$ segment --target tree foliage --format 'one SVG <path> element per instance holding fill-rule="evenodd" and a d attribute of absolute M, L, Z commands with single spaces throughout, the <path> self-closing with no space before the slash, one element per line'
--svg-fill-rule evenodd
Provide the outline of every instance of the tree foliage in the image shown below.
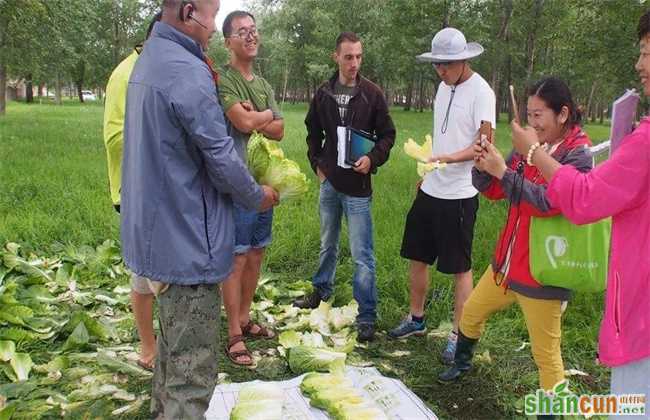
<path fill-rule="evenodd" d="M 429 105 L 438 79 L 430 65 L 416 63 L 415 56 L 430 49 L 430 42 L 436 32 L 446 26 L 456 27 L 465 33 L 468 40 L 480 42 L 487 51 L 471 64 L 493 87 L 496 93 L 499 111 L 509 111 L 507 88 L 510 83 L 516 87 L 521 105 L 525 108 L 525 87 L 543 76 L 555 75 L 567 81 L 585 112 L 594 117 L 601 115 L 615 97 L 637 83 L 633 66 L 637 56 L 636 23 L 646 7 L 640 2 L 622 0 L 607 2 L 596 0 L 573 1 L 550 0 L 359 0 L 352 2 L 340 0 L 254 0 L 252 4 L 263 34 L 262 71 L 279 93 L 283 92 L 286 78 L 290 89 L 303 98 L 335 70 L 331 56 L 337 34 L 344 30 L 356 31 L 364 41 L 363 73 L 384 87 L 390 101 L 397 100 L 408 108 Z"/>
<path fill-rule="evenodd" d="M 430 65 L 416 63 L 415 56 L 430 49 L 432 36 L 444 26 L 453 26 L 463 31 L 468 39 L 481 43 L 487 51 L 471 65 L 495 88 L 498 111 L 509 112 L 507 88 L 510 83 L 516 87 L 523 111 L 526 86 L 545 75 L 556 75 L 566 80 L 586 113 L 593 118 L 601 117 L 612 99 L 637 82 L 633 65 L 638 53 L 635 30 L 638 19 L 646 7 L 643 2 L 624 0 L 609 1 L 593 0 L 354 0 L 250 0 L 246 5 L 255 15 L 262 34 L 262 47 L 255 69 L 272 83 L 280 100 L 308 101 L 317 86 L 334 72 L 335 66 L 331 57 L 337 35 L 343 30 L 358 32 L 364 43 L 363 73 L 384 88 L 389 102 L 421 110 L 431 106 L 438 78 Z M 30 80 L 39 85 L 56 86 L 58 100 L 63 85 L 75 84 L 81 101 L 81 88 L 103 88 L 112 70 L 144 36 L 147 24 L 159 7 L 160 0 L 0 0 L 0 115 L 4 109 L 4 78 Z M 219 31 L 214 37 L 208 53 L 219 65 L 229 58 Z"/>

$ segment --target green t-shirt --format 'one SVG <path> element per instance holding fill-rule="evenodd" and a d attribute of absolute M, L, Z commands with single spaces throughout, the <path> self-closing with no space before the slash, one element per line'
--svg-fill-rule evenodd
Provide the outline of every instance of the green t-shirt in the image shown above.
<path fill-rule="evenodd" d="M 219 97 L 224 113 L 237 103 L 247 101 L 251 103 L 256 111 L 263 111 L 269 109 L 273 112 L 274 119 L 281 119 L 282 117 L 275 99 L 273 90 L 271 86 L 264 78 L 254 75 L 253 80 L 249 81 L 244 78 L 238 70 L 226 64 L 221 71 L 219 79 Z M 245 161 L 247 156 L 246 151 L 246 146 L 251 134 L 242 133 L 230 123 L 229 133 L 235 141 L 235 147 L 240 157 Z"/>

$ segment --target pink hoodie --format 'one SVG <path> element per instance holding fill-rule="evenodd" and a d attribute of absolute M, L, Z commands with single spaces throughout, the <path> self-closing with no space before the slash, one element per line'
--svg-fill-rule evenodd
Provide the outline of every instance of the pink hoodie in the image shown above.
<path fill-rule="evenodd" d="M 560 209 L 568 219 L 577 224 L 591 223 L 612 215 L 612 232 L 611 249 L 604 317 L 601 326 L 599 340 L 599 360 L 607 366 L 619 366 L 650 357 L 650 119 L 643 119 L 639 127 L 624 139 L 612 157 L 587 173 L 579 173 L 573 166 L 564 166 L 558 170 L 549 184 L 546 195 L 552 206 Z"/>

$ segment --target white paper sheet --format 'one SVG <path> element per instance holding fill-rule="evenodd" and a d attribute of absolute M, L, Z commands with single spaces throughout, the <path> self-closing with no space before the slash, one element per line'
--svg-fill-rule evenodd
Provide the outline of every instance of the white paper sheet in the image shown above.
<path fill-rule="evenodd" d="M 411 391 L 400 381 L 382 376 L 375 368 L 360 368 L 347 366 L 346 375 L 366 398 L 375 402 L 386 414 L 390 420 L 437 420 L 435 414 Z M 328 420 L 328 415 L 323 411 L 309 406 L 309 399 L 303 396 L 299 388 L 304 375 L 300 376 L 287 381 L 273 382 L 285 390 L 286 396 L 283 408 L 283 419 L 292 420 Z M 208 409 L 205 415 L 207 420 L 228 420 L 232 409 L 236 403 L 239 390 L 246 383 L 234 383 L 220 385 L 216 387 Z"/>
<path fill-rule="evenodd" d="M 337 140 L 338 138 L 337 147 L 337 166 L 348 169 L 353 167 L 345 162 L 346 155 L 347 151 L 346 146 L 346 127 L 338 126 L 337 129 Z"/>

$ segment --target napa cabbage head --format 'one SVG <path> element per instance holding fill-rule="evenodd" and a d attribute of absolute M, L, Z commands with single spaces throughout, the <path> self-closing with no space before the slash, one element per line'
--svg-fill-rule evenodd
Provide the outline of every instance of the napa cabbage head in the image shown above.
<path fill-rule="evenodd" d="M 247 145 L 248 165 L 250 171 L 255 180 L 259 182 L 266 172 L 270 162 L 271 152 L 268 140 L 265 139 L 263 135 L 255 131 L 250 137 Z"/>
<path fill-rule="evenodd" d="M 269 161 L 266 173 L 260 178 L 260 182 L 273 188 L 278 192 L 281 200 L 298 198 L 304 195 L 308 190 L 308 182 L 305 174 L 301 172 L 299 165 L 295 162 L 285 158 L 281 158 L 275 155 L 271 155 Z"/>
<path fill-rule="evenodd" d="M 280 420 L 282 417 L 282 410 L 285 394 L 283 389 L 276 385 L 268 383 L 259 382 L 255 382 L 243 386 L 239 392 L 237 402 L 231 413 L 230 420 Z"/>
<path fill-rule="evenodd" d="M 288 351 L 288 358 L 289 366 L 293 372 L 298 374 L 308 372 L 318 371 L 323 372 L 343 372 L 345 366 L 346 354 L 321 348 L 315 348 L 301 345 L 290 348 Z"/>

